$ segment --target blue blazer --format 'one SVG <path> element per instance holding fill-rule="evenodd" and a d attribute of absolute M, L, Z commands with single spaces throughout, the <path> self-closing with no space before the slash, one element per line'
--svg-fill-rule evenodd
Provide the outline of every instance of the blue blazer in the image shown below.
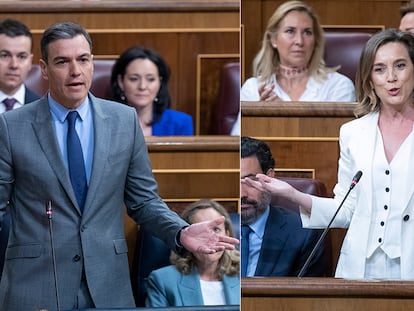
<path fill-rule="evenodd" d="M 194 135 L 193 124 L 192 117 L 188 114 L 178 111 L 168 109 L 164 111 L 160 120 L 152 126 L 152 132 L 154 136 L 189 136 Z"/>
<path fill-rule="evenodd" d="M 312 230 L 303 228 L 299 214 L 287 209 L 279 207 L 271 207 L 268 219 L 267 220 L 257 266 L 255 276 L 297 276 L 305 263 L 311 251 L 316 244 L 322 230 Z M 327 256 L 323 255 L 325 251 L 322 243 L 304 276 L 324 276 L 328 263 L 326 260 Z"/>
<path fill-rule="evenodd" d="M 201 289 L 199 275 L 197 269 L 193 269 L 192 273 L 188 275 L 184 275 L 177 270 L 175 266 L 172 265 L 152 271 L 149 276 L 147 287 L 147 294 L 146 307 L 189 306 L 204 305 Z M 231 277 L 224 274 L 223 280 L 226 302 L 229 305 L 240 305 L 240 279 L 238 275 Z"/>

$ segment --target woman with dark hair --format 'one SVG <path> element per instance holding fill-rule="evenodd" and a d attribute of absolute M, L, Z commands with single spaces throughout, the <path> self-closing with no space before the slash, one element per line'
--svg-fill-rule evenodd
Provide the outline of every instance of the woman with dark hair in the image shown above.
<path fill-rule="evenodd" d="M 114 100 L 128 105 L 136 109 L 144 136 L 148 136 L 193 135 L 193 126 L 192 117 L 188 114 L 170 109 L 171 101 L 168 89 L 168 83 L 170 75 L 170 69 L 163 59 L 155 51 L 139 46 L 133 46 L 122 53 L 114 65 L 112 72 L 111 79 L 112 95 Z"/>
<path fill-rule="evenodd" d="M 204 255 L 189 253 L 184 257 L 181 257 L 172 251 L 170 259 L 172 265 L 154 271 L 149 275 L 148 282 L 146 306 L 151 307 L 186 306 L 193 305 L 238 305 L 240 302 L 240 277 L 239 279 L 240 254 L 238 250 L 225 250 L 225 251 Z M 214 200 L 207 199 L 203 199 L 189 205 L 180 216 L 191 224 L 210 220 L 222 216 L 226 217 L 224 223 L 215 228 L 215 232 L 220 235 L 233 236 L 233 230 L 230 218 L 224 207 Z"/>

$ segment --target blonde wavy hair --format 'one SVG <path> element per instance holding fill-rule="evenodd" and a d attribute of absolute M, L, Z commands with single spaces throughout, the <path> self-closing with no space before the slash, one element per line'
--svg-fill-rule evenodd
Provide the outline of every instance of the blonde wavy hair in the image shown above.
<path fill-rule="evenodd" d="M 403 44 L 407 49 L 411 61 L 414 65 L 414 36 L 407 32 L 402 32 L 396 29 L 387 29 L 375 34 L 368 40 L 361 53 L 360 59 L 356 74 L 355 83 L 357 104 L 354 110 L 354 114 L 356 117 L 360 117 L 369 113 L 379 111 L 381 107 L 381 101 L 375 92 L 372 81 L 372 72 L 376 54 L 379 48 L 388 43 L 395 42 Z M 414 89 L 413 91 L 413 99 L 414 97 Z"/>
<path fill-rule="evenodd" d="M 330 68 L 326 67 L 324 59 L 324 49 L 325 43 L 323 30 L 319 23 L 318 18 L 311 7 L 302 1 L 287 1 L 278 7 L 268 21 L 268 23 L 264 34 L 260 51 L 258 52 L 253 61 L 253 75 L 258 78 L 261 82 L 267 81 L 273 73 L 277 72 L 280 62 L 278 50 L 273 47 L 271 43 L 271 38 L 279 29 L 280 24 L 287 14 L 293 11 L 306 12 L 312 20 L 313 24 L 313 31 L 315 38 L 315 43 L 312 55 L 308 65 L 310 75 L 319 80 L 323 80 L 327 78 L 327 73 L 335 71 L 340 67 Z"/>
<path fill-rule="evenodd" d="M 234 234 L 231 221 L 229 215 L 224 207 L 216 201 L 209 199 L 202 199 L 189 205 L 182 213 L 181 217 L 186 221 L 191 224 L 193 223 L 193 217 L 196 212 L 203 209 L 212 208 L 225 217 L 224 225 L 225 229 L 229 236 L 233 236 Z M 221 279 L 224 274 L 226 275 L 233 276 L 239 275 L 240 267 L 240 254 L 238 250 L 234 249 L 235 250 L 225 250 L 221 258 L 220 258 L 217 270 L 217 276 Z M 170 262 L 175 265 L 178 271 L 184 274 L 190 274 L 193 268 L 197 266 L 197 261 L 195 257 L 192 253 L 188 252 L 186 256 L 182 257 L 171 251 Z"/>

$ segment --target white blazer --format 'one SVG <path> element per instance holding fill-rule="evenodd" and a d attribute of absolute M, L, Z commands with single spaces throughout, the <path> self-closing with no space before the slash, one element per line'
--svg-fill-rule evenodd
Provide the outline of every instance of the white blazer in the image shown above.
<path fill-rule="evenodd" d="M 334 189 L 334 199 L 326 198 L 312 197 L 312 212 L 310 217 L 301 210 L 301 216 L 304 227 L 313 228 L 326 227 L 349 189 L 353 177 L 358 170 L 362 171 L 363 175 L 358 185 L 352 190 L 333 223 L 331 227 L 348 228 L 341 250 L 335 276 L 350 279 L 360 279 L 364 278 L 366 256 L 369 240 L 369 229 L 372 211 L 372 184 L 373 180 L 372 171 L 372 166 L 379 113 L 369 113 L 361 118 L 349 122 L 343 125 L 340 130 L 340 154 L 338 174 L 338 181 Z M 400 195 L 404 197 L 405 207 L 402 217 L 401 242 L 401 279 L 414 279 L 414 202 L 413 198 L 414 188 L 414 177 L 413 182 L 408 186 L 397 185 L 397 189 L 409 189 Z M 406 173 L 410 176 L 414 176 L 414 150 L 409 151 L 413 156 L 413 160 L 406 164 Z"/>

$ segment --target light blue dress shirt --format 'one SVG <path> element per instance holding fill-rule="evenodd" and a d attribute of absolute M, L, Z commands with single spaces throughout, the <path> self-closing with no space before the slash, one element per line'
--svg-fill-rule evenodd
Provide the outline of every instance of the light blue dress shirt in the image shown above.
<path fill-rule="evenodd" d="M 264 234 L 266 224 L 270 211 L 270 207 L 268 206 L 265 211 L 256 221 L 249 225 L 252 231 L 249 236 L 249 252 L 248 265 L 247 269 L 246 276 L 250 277 L 254 276 L 257 266 Z"/>
<path fill-rule="evenodd" d="M 94 133 L 92 110 L 88 96 L 83 103 L 76 109 L 78 112 L 80 117 L 76 121 L 75 127 L 81 143 L 84 158 L 87 180 L 88 184 L 89 184 L 93 159 Z M 71 111 L 61 105 L 52 98 L 49 92 L 48 99 L 53 123 L 55 128 L 57 140 L 66 168 L 68 169 L 68 161 L 66 140 L 67 138 L 68 123 L 66 119 L 67 114 Z"/>

